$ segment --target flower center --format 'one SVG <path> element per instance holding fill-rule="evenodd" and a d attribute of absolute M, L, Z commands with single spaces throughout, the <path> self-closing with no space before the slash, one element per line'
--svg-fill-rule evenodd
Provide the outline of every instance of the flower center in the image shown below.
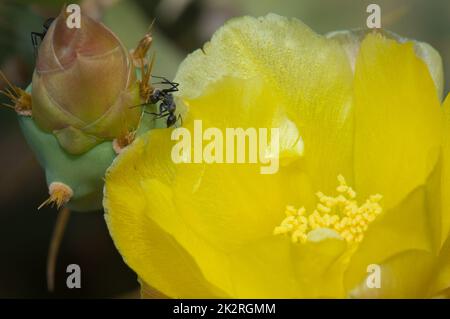
<path fill-rule="evenodd" d="M 334 197 L 325 195 L 321 192 L 317 193 L 318 202 L 315 209 L 312 214 L 307 214 L 305 207 L 297 209 L 292 206 L 286 206 L 286 216 L 278 227 L 274 228 L 274 234 L 289 234 L 293 243 L 301 242 L 305 243 L 309 232 L 318 228 L 327 228 L 335 231 L 345 240 L 350 243 L 363 241 L 364 233 L 368 227 L 376 218 L 382 212 L 382 208 L 379 203 L 382 198 L 380 194 L 371 195 L 360 207 L 356 200 L 356 193 L 346 182 L 343 176 L 339 174 L 338 178 L 339 186 L 336 188 L 338 195 Z"/>

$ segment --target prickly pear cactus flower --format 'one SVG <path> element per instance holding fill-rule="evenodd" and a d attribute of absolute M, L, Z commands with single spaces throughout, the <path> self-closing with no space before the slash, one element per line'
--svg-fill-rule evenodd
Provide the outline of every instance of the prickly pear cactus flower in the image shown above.
<path fill-rule="evenodd" d="M 85 152 L 106 139 L 113 139 L 121 135 L 126 130 L 136 128 L 141 114 L 139 108 L 129 108 L 139 103 L 139 93 L 134 70 L 128 51 L 114 34 L 102 24 L 93 20 L 86 15 L 81 16 L 81 28 L 68 28 L 66 24 L 66 15 L 63 11 L 49 29 L 40 47 L 32 84 L 33 119 L 41 129 L 54 134 L 63 148 L 71 154 L 79 154 Z"/>
<path fill-rule="evenodd" d="M 117 247 L 130 267 L 138 274 L 145 295 L 155 289 L 167 297 L 246 298 L 379 298 L 448 297 L 450 292 L 450 97 L 441 106 L 442 74 L 440 56 L 429 45 L 397 37 L 380 30 L 360 33 L 340 32 L 325 36 L 318 35 L 298 20 L 271 14 L 261 18 L 243 17 L 230 21 L 215 34 L 210 42 L 187 57 L 180 67 L 177 77 L 181 89 L 178 97 L 188 110 L 182 124 L 193 142 L 188 152 L 181 152 L 182 161 L 174 161 L 173 152 L 177 153 L 180 134 L 177 130 L 154 130 L 140 137 L 116 159 L 107 173 L 104 202 L 108 227 Z M 225 141 L 219 138 L 227 128 L 279 128 L 279 169 L 271 174 L 261 174 L 261 162 L 240 162 L 219 163 Z M 196 156 L 198 139 L 204 143 L 203 151 L 217 154 L 214 161 Z M 198 136 L 196 129 L 200 119 L 205 133 L 207 128 L 216 128 L 209 136 Z M 239 150 L 236 143 L 231 150 L 236 154 Z M 269 147 L 269 157 L 277 154 Z"/>

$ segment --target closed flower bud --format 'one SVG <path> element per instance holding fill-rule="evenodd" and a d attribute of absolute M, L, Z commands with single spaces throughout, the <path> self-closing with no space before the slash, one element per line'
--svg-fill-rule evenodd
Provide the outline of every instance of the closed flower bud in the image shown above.
<path fill-rule="evenodd" d="M 140 108 L 129 108 L 139 103 L 139 89 L 135 76 L 134 68 L 128 52 L 117 37 L 102 24 L 82 14 L 80 28 L 69 28 L 66 23 L 67 16 L 64 11 L 53 22 L 40 46 L 32 84 L 33 119 L 41 129 L 54 134 L 63 148 L 71 154 L 81 154 L 103 141 L 118 138 L 125 133 L 136 129 L 140 116 Z"/>

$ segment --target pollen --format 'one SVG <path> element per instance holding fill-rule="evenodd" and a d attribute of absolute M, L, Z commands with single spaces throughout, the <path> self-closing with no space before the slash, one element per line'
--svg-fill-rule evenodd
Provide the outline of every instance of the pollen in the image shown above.
<path fill-rule="evenodd" d="M 338 195 L 334 196 L 328 196 L 319 191 L 316 195 L 318 200 L 316 207 L 312 213 L 307 214 L 306 209 L 302 207 L 298 209 L 292 206 L 287 206 L 285 212 L 286 216 L 278 227 L 274 228 L 274 234 L 278 235 L 282 234 L 289 235 L 294 243 L 300 242 L 305 243 L 309 232 L 318 228 L 327 228 L 335 231 L 345 240 L 349 243 L 357 243 L 362 241 L 365 232 L 373 221 L 381 214 L 382 210 L 380 203 L 382 196 L 378 194 L 372 195 L 360 206 L 356 200 L 357 194 L 347 183 L 343 176 L 339 175 L 337 179 L 339 184 L 336 189 Z"/>

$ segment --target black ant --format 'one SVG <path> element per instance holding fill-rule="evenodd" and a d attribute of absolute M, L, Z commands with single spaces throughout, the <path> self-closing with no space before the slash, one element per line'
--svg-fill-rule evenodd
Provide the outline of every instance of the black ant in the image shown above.
<path fill-rule="evenodd" d="M 181 115 L 175 116 L 176 108 L 176 104 L 172 93 L 177 92 L 179 84 L 171 81 L 164 77 L 154 76 L 150 74 L 154 63 L 154 54 L 149 66 L 145 67 L 142 58 L 138 59 L 141 61 L 142 79 L 140 82 L 140 92 L 142 99 L 146 102 L 131 107 L 135 107 L 144 106 L 150 104 L 156 104 L 160 101 L 158 113 L 150 112 L 144 110 L 144 113 L 148 114 L 155 115 L 155 120 L 160 118 L 167 117 L 166 124 L 167 128 L 173 126 L 178 120 L 182 120 Z M 162 81 L 154 84 L 166 84 L 170 86 L 169 88 L 161 89 L 154 88 L 150 83 L 150 77 L 161 79 Z"/>
<path fill-rule="evenodd" d="M 181 114 L 178 115 L 178 118 L 175 114 L 176 110 L 176 104 L 172 93 L 177 92 L 178 90 L 179 83 L 172 82 L 163 77 L 153 76 L 151 77 L 162 79 L 163 81 L 156 84 L 166 84 L 170 85 L 170 88 L 164 89 L 154 89 L 149 98 L 149 103 L 154 104 L 161 102 L 159 106 L 159 112 L 157 113 L 143 111 L 147 114 L 156 115 L 155 119 L 163 118 L 167 116 L 166 125 L 168 128 L 174 125 L 178 120 L 182 121 Z"/>
<path fill-rule="evenodd" d="M 139 82 L 140 95 L 144 103 L 132 107 L 144 106 L 150 104 L 156 104 L 160 102 L 159 107 L 159 113 L 144 111 L 144 113 L 154 115 L 156 120 L 167 116 L 166 123 L 167 128 L 168 128 L 176 124 L 178 120 L 182 120 L 181 115 L 175 116 L 176 104 L 172 93 L 177 92 L 179 84 L 171 81 L 164 77 L 155 76 L 151 75 L 155 59 L 155 55 L 154 53 L 149 64 L 145 62 L 145 58 L 148 51 L 152 44 L 153 39 L 149 31 L 141 40 L 135 50 L 133 50 L 132 55 L 135 65 L 140 68 L 142 78 Z M 162 81 L 154 84 L 160 84 L 169 85 L 169 88 L 162 89 L 154 88 L 150 82 L 151 77 L 163 80 Z M 153 24 L 153 22 L 149 29 L 150 30 Z"/>
<path fill-rule="evenodd" d="M 31 32 L 31 39 L 34 51 L 35 56 L 37 56 L 37 52 L 39 45 L 43 40 L 48 30 L 55 19 L 51 17 L 46 20 L 43 25 L 43 32 L 41 33 L 35 32 Z"/>

